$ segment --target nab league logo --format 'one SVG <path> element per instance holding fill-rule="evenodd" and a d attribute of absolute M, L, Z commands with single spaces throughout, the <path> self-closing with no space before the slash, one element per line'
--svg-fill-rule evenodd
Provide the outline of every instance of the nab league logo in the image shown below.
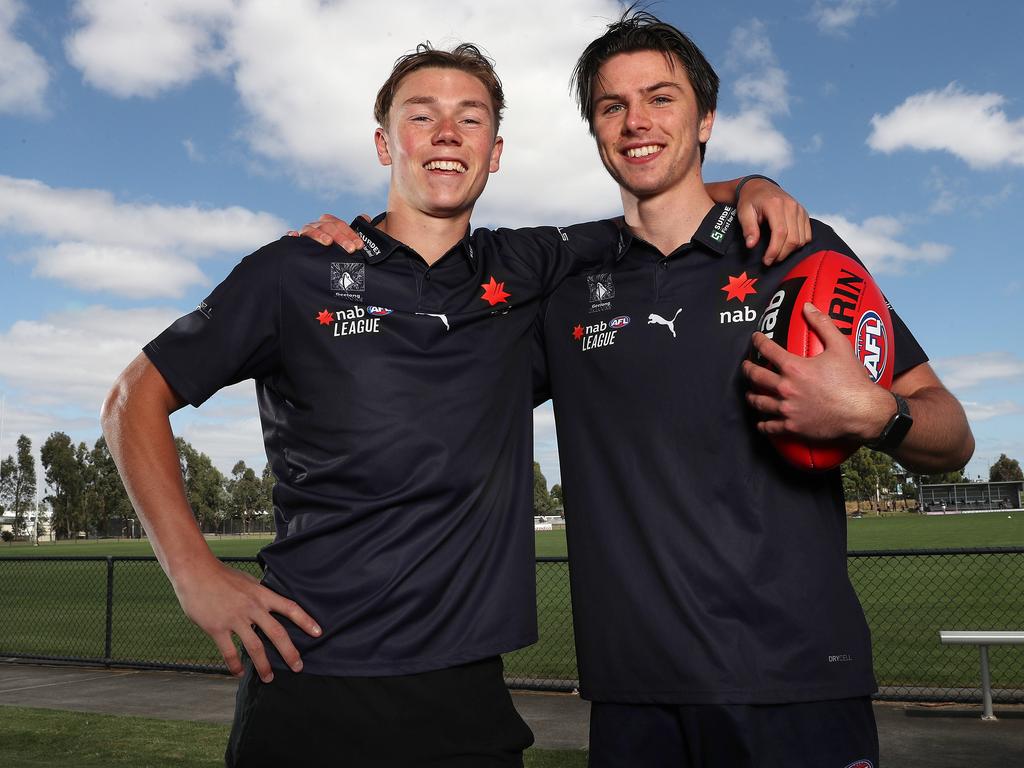
<path fill-rule="evenodd" d="M 588 351 L 594 349 L 613 346 L 616 342 L 617 333 L 628 325 L 631 320 L 629 316 L 622 315 L 609 321 L 600 321 L 591 325 L 576 324 L 572 329 L 572 336 L 575 341 L 582 342 L 580 351 Z"/>
<path fill-rule="evenodd" d="M 369 334 L 376 334 L 380 332 L 380 325 L 382 317 L 392 314 L 392 309 L 377 306 L 365 308 L 357 305 L 351 309 L 331 311 L 327 309 L 320 310 L 315 316 L 320 326 L 326 326 L 329 330 L 333 330 L 333 337 Z"/>
<path fill-rule="evenodd" d="M 606 310 L 611 308 L 611 304 L 610 300 L 615 297 L 615 288 L 611 273 L 602 273 L 587 276 L 587 283 L 589 298 L 591 305 L 590 312 L 596 312 Z"/>
<path fill-rule="evenodd" d="M 365 263 L 331 263 L 330 285 L 332 290 L 336 292 L 349 295 L 354 294 L 361 294 L 365 289 Z"/>
<path fill-rule="evenodd" d="M 884 373 L 887 363 L 889 347 L 885 326 L 878 314 L 873 311 L 867 311 L 862 316 L 856 329 L 855 346 L 855 354 L 867 370 L 872 381 L 877 383 Z"/>

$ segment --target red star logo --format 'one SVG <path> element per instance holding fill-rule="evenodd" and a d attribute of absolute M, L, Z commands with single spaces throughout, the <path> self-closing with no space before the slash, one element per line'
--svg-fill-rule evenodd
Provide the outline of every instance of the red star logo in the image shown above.
<path fill-rule="evenodd" d="M 484 293 L 480 298 L 488 302 L 491 307 L 500 303 L 507 303 L 507 298 L 511 295 L 504 290 L 504 282 L 497 283 L 492 275 L 488 283 L 480 285 L 484 289 Z"/>
<path fill-rule="evenodd" d="M 573 328 L 572 335 L 575 341 L 579 341 L 584 334 L 583 326 L 579 324 Z"/>
<path fill-rule="evenodd" d="M 332 313 L 325 309 L 318 313 L 317 318 L 320 324 L 325 326 L 330 325 L 333 321 L 333 317 Z"/>
<path fill-rule="evenodd" d="M 757 292 L 754 286 L 759 278 L 749 278 L 745 271 L 739 276 L 730 276 L 728 284 L 720 289 L 727 292 L 727 301 L 735 298 L 742 303 L 749 294 L 756 294 Z"/>

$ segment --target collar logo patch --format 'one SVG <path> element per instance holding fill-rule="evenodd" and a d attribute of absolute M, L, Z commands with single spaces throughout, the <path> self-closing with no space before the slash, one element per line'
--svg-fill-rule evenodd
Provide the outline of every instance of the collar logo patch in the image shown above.
<path fill-rule="evenodd" d="M 496 282 L 495 278 L 491 276 L 489 282 L 481 285 L 485 292 L 479 298 L 487 302 L 492 307 L 500 303 L 508 304 L 507 299 L 511 294 L 504 290 L 505 282 Z"/>
<path fill-rule="evenodd" d="M 729 276 L 727 285 L 719 289 L 727 293 L 726 301 L 736 299 L 742 303 L 748 295 L 757 293 L 755 286 L 758 278 L 750 278 L 745 271 L 738 276 Z"/>
<path fill-rule="evenodd" d="M 380 249 L 373 240 L 371 240 L 368 236 L 361 232 L 356 232 L 364 242 L 364 250 L 370 257 L 379 257 L 381 253 Z"/>
<path fill-rule="evenodd" d="M 587 280 L 590 302 L 606 302 L 615 297 L 615 287 L 610 273 L 601 273 L 603 274 L 587 275 Z"/>
<path fill-rule="evenodd" d="M 590 313 L 611 309 L 611 300 L 615 295 L 615 288 L 611 272 L 586 276 L 589 299 L 591 303 Z"/>
<path fill-rule="evenodd" d="M 589 325 L 577 324 L 572 328 L 572 338 L 578 342 L 582 341 L 581 350 L 587 351 L 594 349 L 613 346 L 616 342 L 617 332 L 630 323 L 629 316 L 621 316 L 609 321 L 600 321 Z"/>
<path fill-rule="evenodd" d="M 365 263 L 331 263 L 330 287 L 333 291 L 344 293 L 362 293 L 365 288 Z"/>
<path fill-rule="evenodd" d="M 717 242 L 723 241 L 736 216 L 736 209 L 730 206 L 725 206 L 719 216 L 713 229 L 710 234 L 711 239 Z"/>

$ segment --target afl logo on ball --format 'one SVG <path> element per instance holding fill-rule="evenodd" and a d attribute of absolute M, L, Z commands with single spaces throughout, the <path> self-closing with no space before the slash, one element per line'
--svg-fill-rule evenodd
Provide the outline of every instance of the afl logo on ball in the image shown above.
<path fill-rule="evenodd" d="M 368 306 L 367 309 L 368 314 L 372 316 L 386 316 L 392 314 L 393 310 L 385 307 L 379 306 Z"/>
<path fill-rule="evenodd" d="M 856 330 L 855 345 L 855 354 L 867 370 L 873 382 L 879 382 L 886 368 L 889 352 L 889 342 L 884 322 L 878 313 L 874 311 L 867 311 L 861 316 Z"/>
<path fill-rule="evenodd" d="M 611 320 L 608 324 L 610 328 L 617 329 L 624 327 L 630 323 L 630 316 L 620 316 Z"/>

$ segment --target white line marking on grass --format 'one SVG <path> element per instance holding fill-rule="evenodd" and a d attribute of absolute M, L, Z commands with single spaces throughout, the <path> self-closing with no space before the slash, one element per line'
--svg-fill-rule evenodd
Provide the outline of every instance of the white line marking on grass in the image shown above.
<path fill-rule="evenodd" d="M 51 683 L 48 683 L 9 689 L 0 688 L 0 695 L 9 693 L 63 685 L 67 685 L 99 679 L 139 674 L 135 671 L 124 672 L 104 675 L 100 675 L 84 678 L 80 678 Z"/>

